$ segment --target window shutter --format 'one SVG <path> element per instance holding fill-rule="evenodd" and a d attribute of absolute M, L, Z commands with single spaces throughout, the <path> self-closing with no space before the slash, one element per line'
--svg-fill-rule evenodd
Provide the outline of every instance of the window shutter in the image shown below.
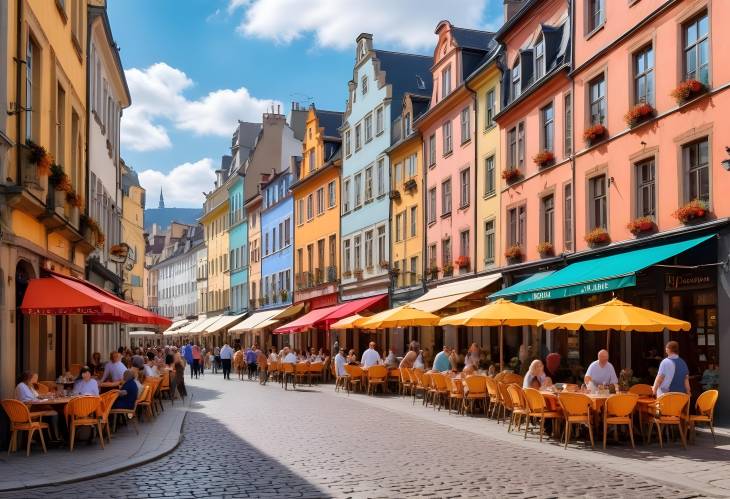
<path fill-rule="evenodd" d="M 527 49 L 520 52 L 521 72 L 521 85 L 523 91 L 531 85 L 533 81 L 534 68 L 533 51 L 532 49 Z"/>

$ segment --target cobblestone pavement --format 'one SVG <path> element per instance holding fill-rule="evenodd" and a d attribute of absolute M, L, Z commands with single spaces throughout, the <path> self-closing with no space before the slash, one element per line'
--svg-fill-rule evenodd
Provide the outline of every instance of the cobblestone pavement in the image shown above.
<path fill-rule="evenodd" d="M 176 450 L 156 462 L 116 474 L 77 483 L 0 494 L 0 497 L 44 498 L 57 497 L 455 497 L 699 497 L 698 493 L 635 475 L 595 466 L 583 466 L 574 458 L 562 457 L 487 437 L 422 418 L 362 402 L 361 394 L 348 397 L 333 394 L 331 386 L 286 392 L 275 383 L 263 387 L 254 382 L 224 381 L 218 375 L 191 382 L 194 387 L 193 403 L 185 423 L 183 440 Z"/>

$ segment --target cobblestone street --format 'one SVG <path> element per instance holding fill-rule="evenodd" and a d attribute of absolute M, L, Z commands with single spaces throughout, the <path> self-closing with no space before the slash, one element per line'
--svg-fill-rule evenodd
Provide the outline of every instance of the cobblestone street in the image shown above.
<path fill-rule="evenodd" d="M 333 394 L 331 384 L 287 393 L 276 384 L 263 387 L 254 382 L 223 381 L 220 376 L 209 375 L 190 384 L 195 386 L 191 409 L 184 425 L 182 442 L 172 453 L 151 464 L 85 482 L 6 493 L 0 497 L 389 497 L 427 496 L 451 497 L 697 497 L 702 494 L 640 476 L 577 461 L 591 451 L 570 448 L 562 457 L 541 450 L 538 445 L 525 446 L 520 436 L 514 435 L 516 445 L 432 420 L 432 410 L 415 406 L 427 417 L 393 411 L 361 395 Z M 455 424 L 492 425 L 496 423 L 452 415 Z M 410 401 L 392 399 L 384 401 L 412 409 Z"/>

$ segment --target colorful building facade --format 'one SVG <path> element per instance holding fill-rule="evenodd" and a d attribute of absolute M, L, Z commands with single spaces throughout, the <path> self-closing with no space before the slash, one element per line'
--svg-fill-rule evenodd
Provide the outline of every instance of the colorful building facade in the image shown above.
<path fill-rule="evenodd" d="M 203 212 L 199 222 L 204 226 L 208 265 L 207 290 L 208 297 L 207 304 L 208 316 L 219 315 L 227 311 L 230 306 L 229 245 L 229 235 L 228 230 L 229 220 L 228 193 L 230 168 L 230 156 L 224 157 L 221 166 L 216 172 L 216 181 L 214 190 L 207 194 Z"/>

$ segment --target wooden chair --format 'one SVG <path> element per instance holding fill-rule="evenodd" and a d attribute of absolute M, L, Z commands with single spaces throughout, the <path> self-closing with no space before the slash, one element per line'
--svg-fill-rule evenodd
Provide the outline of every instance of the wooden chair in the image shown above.
<path fill-rule="evenodd" d="M 669 392 L 658 397 L 655 406 L 655 413 L 649 417 L 648 422 L 649 430 L 647 440 L 650 443 L 653 428 L 656 427 L 658 433 L 660 448 L 663 448 L 663 444 L 662 433 L 665 428 L 674 426 L 678 427 L 683 447 L 686 449 L 686 441 L 684 427 L 684 423 L 688 418 L 689 394 L 674 392 Z"/>
<path fill-rule="evenodd" d="M 101 398 L 97 396 L 79 396 L 71 399 L 66 406 L 65 412 L 69 425 L 70 443 L 70 451 L 74 450 L 76 427 L 87 426 L 97 430 L 99 437 L 101 447 L 104 448 L 104 439 L 101 426 L 100 410 Z"/>
<path fill-rule="evenodd" d="M 629 393 L 634 394 L 640 396 L 653 396 L 653 389 L 651 385 L 645 384 L 637 384 L 630 387 L 628 391 Z"/>
<path fill-rule="evenodd" d="M 510 433 L 514 425 L 519 433 L 520 430 L 523 416 L 529 416 L 529 411 L 522 388 L 519 385 L 511 384 L 506 386 L 512 405 L 512 414 L 510 419 L 510 423 L 508 429 Z"/>
<path fill-rule="evenodd" d="M 361 391 L 363 386 L 364 370 L 358 366 L 346 364 L 345 369 L 349 377 L 349 382 L 350 390 L 353 391 L 357 390 Z"/>
<path fill-rule="evenodd" d="M 447 386 L 446 387 L 445 375 L 441 373 L 435 372 L 431 375 L 432 382 L 433 403 L 434 411 L 436 408 L 436 402 L 438 402 L 438 411 L 445 405 L 448 399 L 449 393 Z"/>
<path fill-rule="evenodd" d="M 592 405 L 592 401 L 586 394 L 565 392 L 559 394 L 558 399 L 565 421 L 565 450 L 571 438 L 573 425 L 582 425 L 587 426 L 592 448 L 594 448 L 594 442 L 592 424 L 592 416 L 591 411 Z"/>
<path fill-rule="evenodd" d="M 462 385 L 460 380 L 458 381 L 446 375 L 445 379 L 448 392 L 448 410 L 450 415 L 455 401 L 456 403 L 457 414 L 462 414 L 464 411 L 464 394 Z"/>
<path fill-rule="evenodd" d="M 78 377 L 83 366 L 80 364 L 75 363 L 70 365 L 69 370 L 70 374 L 75 378 L 77 378 Z"/>
<path fill-rule="evenodd" d="M 609 426 L 614 425 L 614 437 L 618 441 L 618 433 L 616 428 L 621 425 L 628 426 L 632 448 L 635 448 L 633 429 L 633 415 L 639 396 L 633 392 L 626 394 L 615 394 L 609 397 L 605 402 L 603 406 L 603 449 L 606 448 L 607 435 Z"/>
<path fill-rule="evenodd" d="M 287 362 L 288 363 L 282 363 L 281 370 L 281 383 L 284 389 L 287 390 L 289 381 L 291 381 L 293 389 L 296 389 L 295 364 Z"/>
<path fill-rule="evenodd" d="M 310 365 L 303 363 L 294 364 L 294 375 L 297 380 L 300 384 L 304 384 L 305 377 L 307 379 L 310 386 L 312 385 L 311 378 L 311 374 Z"/>
<path fill-rule="evenodd" d="M 548 410 L 545 400 L 541 393 L 537 390 L 532 388 L 524 388 L 524 393 L 528 409 L 528 414 L 524 437 L 526 440 L 531 420 L 536 418 L 540 420 L 540 442 L 542 442 L 544 431 L 544 424 L 546 419 L 551 419 L 558 422 L 562 417 L 561 412 Z"/>
<path fill-rule="evenodd" d="M 386 385 L 389 391 L 392 385 L 394 385 L 397 393 L 400 389 L 400 384 L 402 379 L 401 376 L 401 372 L 400 368 L 388 368 L 388 375 L 386 379 Z"/>
<path fill-rule="evenodd" d="M 138 415 L 146 414 L 151 421 L 154 416 L 153 407 L 153 395 L 155 387 L 153 383 L 145 382 L 143 390 L 143 397 L 137 400 Z"/>
<path fill-rule="evenodd" d="M 103 393 L 100 395 L 101 403 L 100 414 L 97 413 L 101 420 L 102 429 L 106 429 L 109 442 L 111 442 L 111 430 L 109 422 L 109 418 L 112 407 L 119 394 L 119 389 L 114 389 Z M 102 433 L 101 438 L 104 438 Z"/>
<path fill-rule="evenodd" d="M 523 382 L 523 376 L 515 373 L 504 373 L 502 377 L 496 381 L 508 384 L 517 384 L 522 386 Z"/>
<path fill-rule="evenodd" d="M 17 450 L 17 436 L 19 432 L 28 432 L 26 456 L 29 456 L 33 438 L 36 431 L 38 432 L 42 447 L 45 454 L 47 451 L 42 431 L 44 429 L 49 430 L 48 424 L 38 421 L 32 421 L 29 409 L 26 405 L 18 400 L 12 399 L 6 399 L 1 402 L 2 406 L 10 421 L 10 428 L 11 434 L 8 449 L 8 454 Z"/>
<path fill-rule="evenodd" d="M 336 368 L 336 364 L 334 361 L 332 364 L 332 374 L 335 381 L 335 391 L 339 391 L 340 388 L 344 388 L 349 394 L 349 375 L 346 373 L 342 375 L 338 374 Z"/>
<path fill-rule="evenodd" d="M 697 423 L 707 423 L 711 431 L 714 443 L 715 442 L 714 423 L 714 410 L 720 393 L 715 388 L 704 392 L 696 399 L 695 407 L 697 414 L 689 415 L 688 424 L 688 430 L 691 431 L 690 435 L 694 440 L 695 434 L 695 427 Z"/>
<path fill-rule="evenodd" d="M 386 386 L 388 374 L 388 368 L 382 365 L 373 365 L 367 371 L 367 381 L 368 379 L 367 394 L 373 394 L 379 385 L 384 394 L 387 387 Z"/>
<path fill-rule="evenodd" d="M 400 369 L 400 379 L 399 394 L 403 396 L 403 395 L 410 394 L 411 386 L 411 369 L 405 368 Z"/>
<path fill-rule="evenodd" d="M 172 405 L 171 385 L 170 380 L 171 374 L 169 370 L 161 373 L 161 381 L 160 385 L 158 389 L 158 393 L 160 398 L 160 404 L 162 407 L 162 403 L 161 403 L 163 396 L 167 396 L 167 397 L 171 402 Z"/>
<path fill-rule="evenodd" d="M 487 377 L 486 381 L 486 385 L 488 394 L 488 416 L 494 417 L 495 410 L 499 407 L 499 395 L 498 382 L 496 378 Z"/>
<path fill-rule="evenodd" d="M 509 415 L 510 420 L 511 422 L 511 413 L 514 407 L 513 406 L 511 397 L 506 389 L 509 385 L 502 382 L 497 382 L 498 389 L 500 402 L 501 415 L 498 413 L 498 422 L 504 423 Z"/>
<path fill-rule="evenodd" d="M 119 416 L 125 417 L 133 423 L 135 431 L 138 435 L 137 414 L 137 409 L 141 400 L 145 399 L 150 389 L 149 385 L 145 385 L 142 390 L 138 395 L 134 405 L 131 409 L 117 408 L 111 408 L 110 413 L 113 417 L 112 422 L 113 420 L 112 430 L 116 432 L 116 423 Z"/>
<path fill-rule="evenodd" d="M 474 413 L 474 407 L 475 403 L 481 403 L 486 416 L 488 409 L 488 401 L 489 399 L 487 387 L 487 377 L 480 375 L 469 375 L 463 380 L 468 390 L 465 397 L 465 405 L 468 405 L 469 412 Z"/>
<path fill-rule="evenodd" d="M 426 374 L 420 369 L 414 369 L 410 372 L 415 380 L 415 385 L 412 380 L 411 390 L 413 399 L 413 405 L 415 405 L 416 398 L 419 392 L 423 394 L 424 404 L 428 394 L 428 390 L 430 386 L 430 374 L 429 377 L 428 383 L 425 382 L 424 377 Z"/>

